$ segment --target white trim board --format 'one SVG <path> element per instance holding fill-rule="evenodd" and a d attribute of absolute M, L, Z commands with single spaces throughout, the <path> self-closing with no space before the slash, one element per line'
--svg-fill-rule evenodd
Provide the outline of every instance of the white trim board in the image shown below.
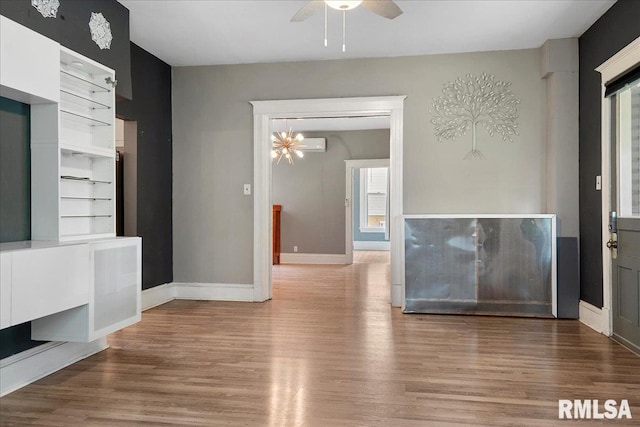
<path fill-rule="evenodd" d="M 401 250 L 403 243 L 400 239 L 403 224 L 401 216 L 403 212 L 403 112 L 405 96 L 395 96 L 280 100 L 251 101 L 253 108 L 253 146 L 254 213 L 253 232 L 254 238 L 253 277 L 254 301 L 265 301 L 272 298 L 272 282 L 271 278 L 272 260 L 272 202 L 271 198 L 272 166 L 270 134 L 272 130 L 272 119 L 369 116 L 384 116 L 390 118 L 390 192 L 391 278 L 392 286 L 402 284 L 402 265 Z M 397 299 L 397 293 L 391 292 L 391 302 L 393 306 L 400 306 L 402 302 Z"/>
<path fill-rule="evenodd" d="M 601 309 L 594 306 L 580 299 L 579 306 L 579 321 L 591 328 L 600 333 L 605 333 L 603 318 L 603 313 Z"/>
<path fill-rule="evenodd" d="M 356 250 L 381 251 L 390 251 L 390 241 L 353 241 L 353 249 Z"/>
<path fill-rule="evenodd" d="M 108 348 L 106 336 L 97 340 L 87 343 L 59 342 L 50 342 L 31 349 L 6 358 L 0 361 L 0 397 L 19 389 L 79 361 Z"/>
<path fill-rule="evenodd" d="M 169 283 L 160 285 L 147 289 L 141 291 L 141 307 L 142 311 L 167 303 L 175 299 L 175 289 L 173 283 Z"/>
<path fill-rule="evenodd" d="M 351 159 L 345 161 L 345 172 L 346 170 L 345 180 L 345 244 L 346 264 L 353 264 L 353 252 L 354 248 L 353 235 L 353 221 L 354 205 L 357 201 L 353 200 L 354 188 L 353 190 L 354 172 L 356 168 L 390 167 L 390 159 Z"/>
<path fill-rule="evenodd" d="M 347 264 L 346 254 L 320 254 L 298 253 L 280 253 L 280 260 L 281 264 Z"/>
<path fill-rule="evenodd" d="M 602 177 L 601 181 L 602 187 L 601 193 L 602 207 L 602 213 L 601 230 L 602 242 L 608 241 L 611 235 L 608 229 L 608 222 L 609 212 L 617 209 L 611 206 L 611 184 L 612 180 L 611 171 L 611 110 L 612 106 L 610 98 L 605 97 L 605 84 L 620 76 L 640 62 L 640 36 L 632 42 L 595 69 L 601 74 L 601 171 Z M 602 253 L 603 277 L 603 299 L 601 332 L 608 336 L 613 335 L 612 304 L 612 264 L 610 251 L 603 248 Z"/>
<path fill-rule="evenodd" d="M 208 283 L 188 283 L 174 282 L 175 299 L 198 300 L 226 301 L 253 302 L 253 285 L 249 284 L 230 284 Z"/>
<path fill-rule="evenodd" d="M 173 282 L 147 289 L 142 291 L 142 300 L 141 305 L 143 311 L 166 303 L 175 299 L 196 300 L 229 301 L 249 302 L 253 301 L 253 285 L 249 284 L 230 284 L 208 283 Z"/>

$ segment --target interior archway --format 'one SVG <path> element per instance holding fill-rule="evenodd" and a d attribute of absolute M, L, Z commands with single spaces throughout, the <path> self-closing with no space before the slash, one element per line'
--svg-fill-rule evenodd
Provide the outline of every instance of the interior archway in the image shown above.
<path fill-rule="evenodd" d="M 403 184 L 403 107 L 405 96 L 382 96 L 374 97 L 312 99 L 252 101 L 254 125 L 254 259 L 253 285 L 254 301 L 265 301 L 272 298 L 271 259 L 271 188 L 272 168 L 271 147 L 271 120 L 276 119 L 338 117 L 365 116 L 390 116 L 390 196 L 391 290 L 390 301 L 393 306 L 401 306 L 403 297 L 402 278 L 402 244 Z"/>

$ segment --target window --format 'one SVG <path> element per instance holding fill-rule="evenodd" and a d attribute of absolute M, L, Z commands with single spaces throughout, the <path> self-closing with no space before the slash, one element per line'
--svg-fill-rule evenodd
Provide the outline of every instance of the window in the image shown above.
<path fill-rule="evenodd" d="M 387 207 L 388 167 L 382 167 L 378 168 L 360 168 L 360 232 L 384 232 L 387 219 Z"/>
<path fill-rule="evenodd" d="M 618 151 L 617 155 L 619 175 L 618 189 L 619 215 L 629 217 L 640 217 L 640 80 L 637 80 L 615 95 L 613 101 L 615 106 L 617 143 Z"/>

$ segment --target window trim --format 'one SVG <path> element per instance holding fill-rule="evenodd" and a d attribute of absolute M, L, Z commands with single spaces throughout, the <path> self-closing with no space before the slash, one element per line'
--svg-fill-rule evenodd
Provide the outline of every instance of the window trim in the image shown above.
<path fill-rule="evenodd" d="M 382 166 L 378 167 L 367 167 L 359 169 L 360 177 L 359 217 L 359 229 L 361 233 L 385 233 L 385 226 L 368 226 L 368 201 L 367 194 L 368 196 L 367 170 L 375 168 L 387 168 L 387 174 L 390 167 L 386 166 Z M 385 221 L 388 221 L 388 216 L 385 212 Z M 388 198 L 388 194 L 384 195 Z"/>

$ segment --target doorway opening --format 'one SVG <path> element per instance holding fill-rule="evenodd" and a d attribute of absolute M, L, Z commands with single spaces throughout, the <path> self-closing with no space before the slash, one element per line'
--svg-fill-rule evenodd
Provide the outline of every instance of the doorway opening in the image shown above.
<path fill-rule="evenodd" d="M 349 160 L 345 162 L 346 174 L 346 207 L 345 211 L 346 221 L 346 251 L 349 261 L 353 260 L 353 250 L 372 251 L 390 251 L 390 163 L 389 159 L 364 159 L 362 160 Z"/>
<path fill-rule="evenodd" d="M 306 119 L 335 117 L 389 117 L 390 163 L 389 219 L 391 256 L 391 274 L 390 299 L 393 306 L 400 306 L 402 299 L 401 219 L 402 211 L 402 175 L 403 108 L 404 96 L 383 97 L 319 99 L 267 101 L 253 101 L 254 115 L 254 295 L 254 301 L 264 301 L 272 298 L 272 279 L 271 275 L 272 255 L 272 188 L 272 164 L 270 135 L 274 130 L 271 123 L 275 119 Z"/>
<path fill-rule="evenodd" d="M 625 114 L 625 107 L 619 103 L 621 98 L 614 95 L 621 90 L 632 89 L 627 91 L 627 113 L 633 110 L 633 86 L 638 84 L 636 75 L 640 61 L 640 37 L 620 51 L 596 69 L 601 75 L 603 93 L 601 106 L 602 116 L 602 241 L 607 247 L 602 250 L 603 274 L 603 305 L 601 311 L 590 309 L 594 314 L 590 316 L 584 316 L 593 327 L 608 336 L 619 336 L 619 340 L 637 351 L 640 346 L 640 328 L 636 328 L 626 337 L 625 326 L 620 324 L 621 317 L 637 325 L 640 319 L 640 303 L 638 281 L 640 274 L 640 266 L 636 262 L 640 254 L 636 253 L 640 245 L 640 219 L 633 212 L 633 185 L 626 185 L 633 182 L 633 168 L 626 167 L 633 158 L 633 125 L 632 114 Z M 631 152 L 621 157 L 620 148 L 631 148 Z M 631 194 L 624 194 L 624 188 L 631 189 Z M 582 310 L 579 317 L 583 318 Z"/>
<path fill-rule="evenodd" d="M 137 122 L 116 118 L 116 236 L 137 236 L 137 126 Z"/>

